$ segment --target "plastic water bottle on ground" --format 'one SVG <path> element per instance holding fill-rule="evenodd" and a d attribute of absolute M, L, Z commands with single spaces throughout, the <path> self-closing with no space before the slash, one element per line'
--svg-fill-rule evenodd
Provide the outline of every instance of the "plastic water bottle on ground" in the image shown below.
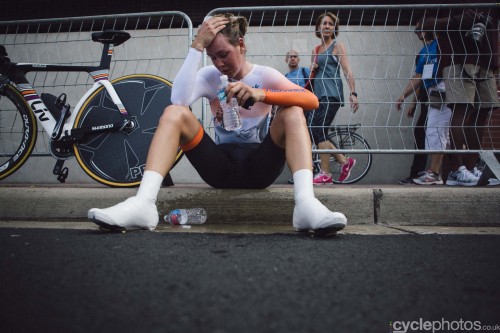
<path fill-rule="evenodd" d="M 201 208 L 190 208 L 188 209 L 174 209 L 168 214 L 164 216 L 164 220 L 168 223 L 173 225 L 202 224 L 206 222 L 207 218 L 207 214 L 205 209 Z"/>
<path fill-rule="evenodd" d="M 227 103 L 227 97 L 225 91 L 225 89 L 229 83 L 227 75 L 221 75 L 220 78 L 220 82 L 217 95 L 221 107 L 223 111 L 223 120 L 224 128 L 228 131 L 232 131 L 240 129 L 242 126 L 241 118 L 239 110 L 240 108 L 236 99 L 232 97 L 229 103 Z"/>

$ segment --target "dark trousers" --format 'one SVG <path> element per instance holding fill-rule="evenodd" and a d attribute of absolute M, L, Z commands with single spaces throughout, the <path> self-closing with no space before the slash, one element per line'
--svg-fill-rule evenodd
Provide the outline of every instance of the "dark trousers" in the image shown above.
<path fill-rule="evenodd" d="M 451 105 L 453 111 L 453 115 L 451 120 L 450 139 L 451 149 L 462 149 L 466 146 L 466 149 L 477 150 L 481 149 L 484 132 L 484 127 L 488 125 L 488 121 L 491 108 L 484 108 L 478 109 L 470 105 L 460 104 Z M 479 160 L 478 154 L 451 154 L 450 158 L 444 159 L 443 167 L 452 171 L 457 171 L 460 166 L 465 165 L 468 170 L 472 170 Z"/>
<path fill-rule="evenodd" d="M 414 134 L 415 145 L 418 150 L 425 150 L 425 128 L 428 110 L 428 106 L 426 102 L 420 103 L 420 114 L 413 132 Z M 410 170 L 410 178 L 417 178 L 419 172 L 426 170 L 427 164 L 427 154 L 418 153 L 414 155 L 413 161 Z"/>

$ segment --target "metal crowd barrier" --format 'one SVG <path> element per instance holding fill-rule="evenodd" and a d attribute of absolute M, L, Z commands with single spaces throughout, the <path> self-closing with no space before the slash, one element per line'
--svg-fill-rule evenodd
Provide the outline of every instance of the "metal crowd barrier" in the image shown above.
<path fill-rule="evenodd" d="M 227 12 L 247 17 L 249 24 L 249 29 L 245 38 L 248 50 L 247 57 L 250 62 L 274 67 L 284 73 L 289 72 L 285 59 L 286 53 L 292 49 L 298 52 L 301 60 L 300 66 L 310 67 L 314 47 L 320 43 L 320 39 L 315 35 L 316 20 L 321 13 L 332 12 L 338 17 L 340 22 L 338 40 L 344 43 L 349 61 L 354 74 L 360 107 L 356 114 L 351 111 L 349 103 L 349 90 L 344 77 L 344 94 L 346 101 L 345 106 L 341 107 L 334 120 L 332 125 L 362 124 L 358 131 L 370 144 L 372 153 L 479 153 L 496 174 L 500 176 L 500 167 L 493 153 L 500 153 L 500 109 L 491 111 L 485 125 L 479 124 L 473 127 L 475 137 L 481 136 L 478 129 L 483 128 L 484 134 L 478 149 L 450 149 L 434 151 L 416 148 L 413 129 L 417 126 L 418 112 L 412 119 L 406 115 L 406 109 L 412 97 L 408 97 L 402 111 L 396 109 L 395 102 L 402 93 L 415 71 L 415 59 L 423 45 L 415 33 L 415 25 L 422 17 L 438 15 L 441 10 L 454 9 L 463 10 L 480 8 L 490 15 L 496 15 L 497 4 L 458 5 L 392 5 L 292 6 L 216 8 L 206 15 L 209 16 Z M 314 152 L 332 153 L 340 150 L 318 149 Z M 485 39 L 482 43 L 500 43 L 496 40 Z M 487 29 L 496 29 L 498 37 L 498 26 Z M 442 35 L 448 31 L 441 31 Z"/>
<path fill-rule="evenodd" d="M 176 11 L 80 17 L 0 22 L 0 44 L 5 46 L 11 61 L 19 63 L 65 64 L 84 65 L 99 65 L 103 45 L 91 41 L 91 33 L 105 29 L 125 30 L 131 34 L 131 39 L 115 48 L 110 75 L 111 79 L 130 74 L 141 73 L 157 75 L 172 81 L 183 62 L 192 40 L 193 32 L 191 19 L 184 13 Z M 69 105 L 74 106 L 87 90 L 92 86 L 93 82 L 87 73 L 48 72 L 34 72 L 27 75 L 28 79 L 39 92 L 47 92 L 57 96 L 63 93 L 67 94 Z M 40 126 L 37 143 L 33 156 L 50 156 L 49 142 L 50 138 Z"/>
<path fill-rule="evenodd" d="M 430 151 L 416 148 L 413 131 L 418 117 L 408 118 L 405 111 L 412 97 L 408 97 L 402 111 L 396 109 L 395 102 L 413 75 L 415 68 L 415 58 L 422 46 L 414 32 L 417 21 L 423 16 L 428 16 L 445 9 L 478 8 L 495 11 L 497 4 L 437 5 L 284 6 L 216 8 L 206 15 L 229 12 L 247 17 L 250 26 L 245 39 L 248 49 L 247 57 L 250 62 L 273 67 L 285 74 L 288 70 L 284 55 L 291 49 L 298 51 L 301 58 L 301 66 L 310 66 L 313 48 L 321 42 L 314 34 L 316 18 L 322 13 L 329 11 L 337 15 L 340 21 L 340 33 L 338 39 L 344 43 L 355 78 L 360 107 L 356 113 L 352 113 L 348 100 L 349 92 L 344 78 L 344 89 L 347 102 L 339 111 L 332 125 L 362 124 L 358 131 L 370 144 L 372 153 L 404 154 L 441 152 L 450 153 L 479 153 L 491 166 L 496 162 L 493 153 L 500 153 L 500 110 L 494 110 L 489 114 L 480 148 L 476 149 Z M 155 74 L 173 80 L 184 59 L 193 35 L 192 22 L 186 14 L 179 12 L 150 13 L 7 22 L 0 22 L 0 44 L 5 45 L 12 60 L 18 62 L 64 63 L 85 64 L 98 61 L 101 49 L 90 41 L 90 32 L 110 28 L 127 30 L 132 33 L 132 40 L 116 48 L 112 77 L 138 72 Z M 35 73 L 31 79 L 36 87 L 43 86 L 44 91 L 56 94 L 70 90 L 75 97 L 80 97 L 90 86 L 91 82 L 84 74 Z M 201 106 L 201 119 L 207 129 L 211 128 L 211 114 L 205 101 Z M 37 145 L 36 154 L 47 154 L 48 147 L 46 138 Z M 334 150 L 314 150 L 325 153 L 338 152 Z M 500 166 L 493 166 L 499 175 Z M 210 64 L 210 60 L 205 57 L 204 64 Z"/>

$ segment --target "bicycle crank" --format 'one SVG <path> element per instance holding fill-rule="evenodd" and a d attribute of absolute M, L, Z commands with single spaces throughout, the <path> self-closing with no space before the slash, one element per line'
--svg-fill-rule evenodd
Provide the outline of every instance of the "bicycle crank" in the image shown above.
<path fill-rule="evenodd" d="M 73 143 L 69 141 L 54 140 L 50 140 L 50 152 L 53 157 L 59 160 L 65 160 L 70 158 L 74 156 L 73 145 Z"/>

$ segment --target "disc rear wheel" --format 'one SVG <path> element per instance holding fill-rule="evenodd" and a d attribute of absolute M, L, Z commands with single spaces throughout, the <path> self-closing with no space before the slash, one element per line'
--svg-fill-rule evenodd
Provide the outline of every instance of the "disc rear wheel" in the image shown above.
<path fill-rule="evenodd" d="M 137 186 L 140 182 L 143 174 L 149 147 L 161 116 L 166 106 L 171 104 L 170 100 L 172 83 L 160 77 L 144 74 L 125 76 L 111 81 L 125 108 L 136 126 L 132 130 L 103 132 L 86 137 L 75 145 L 75 154 L 79 163 L 86 173 L 99 182 L 109 186 L 122 187 Z M 75 128 L 86 128 L 120 122 L 123 117 L 105 89 L 101 87 L 90 96 L 82 106 L 75 120 Z M 174 165 L 182 158 L 182 152 L 179 148 Z"/>

